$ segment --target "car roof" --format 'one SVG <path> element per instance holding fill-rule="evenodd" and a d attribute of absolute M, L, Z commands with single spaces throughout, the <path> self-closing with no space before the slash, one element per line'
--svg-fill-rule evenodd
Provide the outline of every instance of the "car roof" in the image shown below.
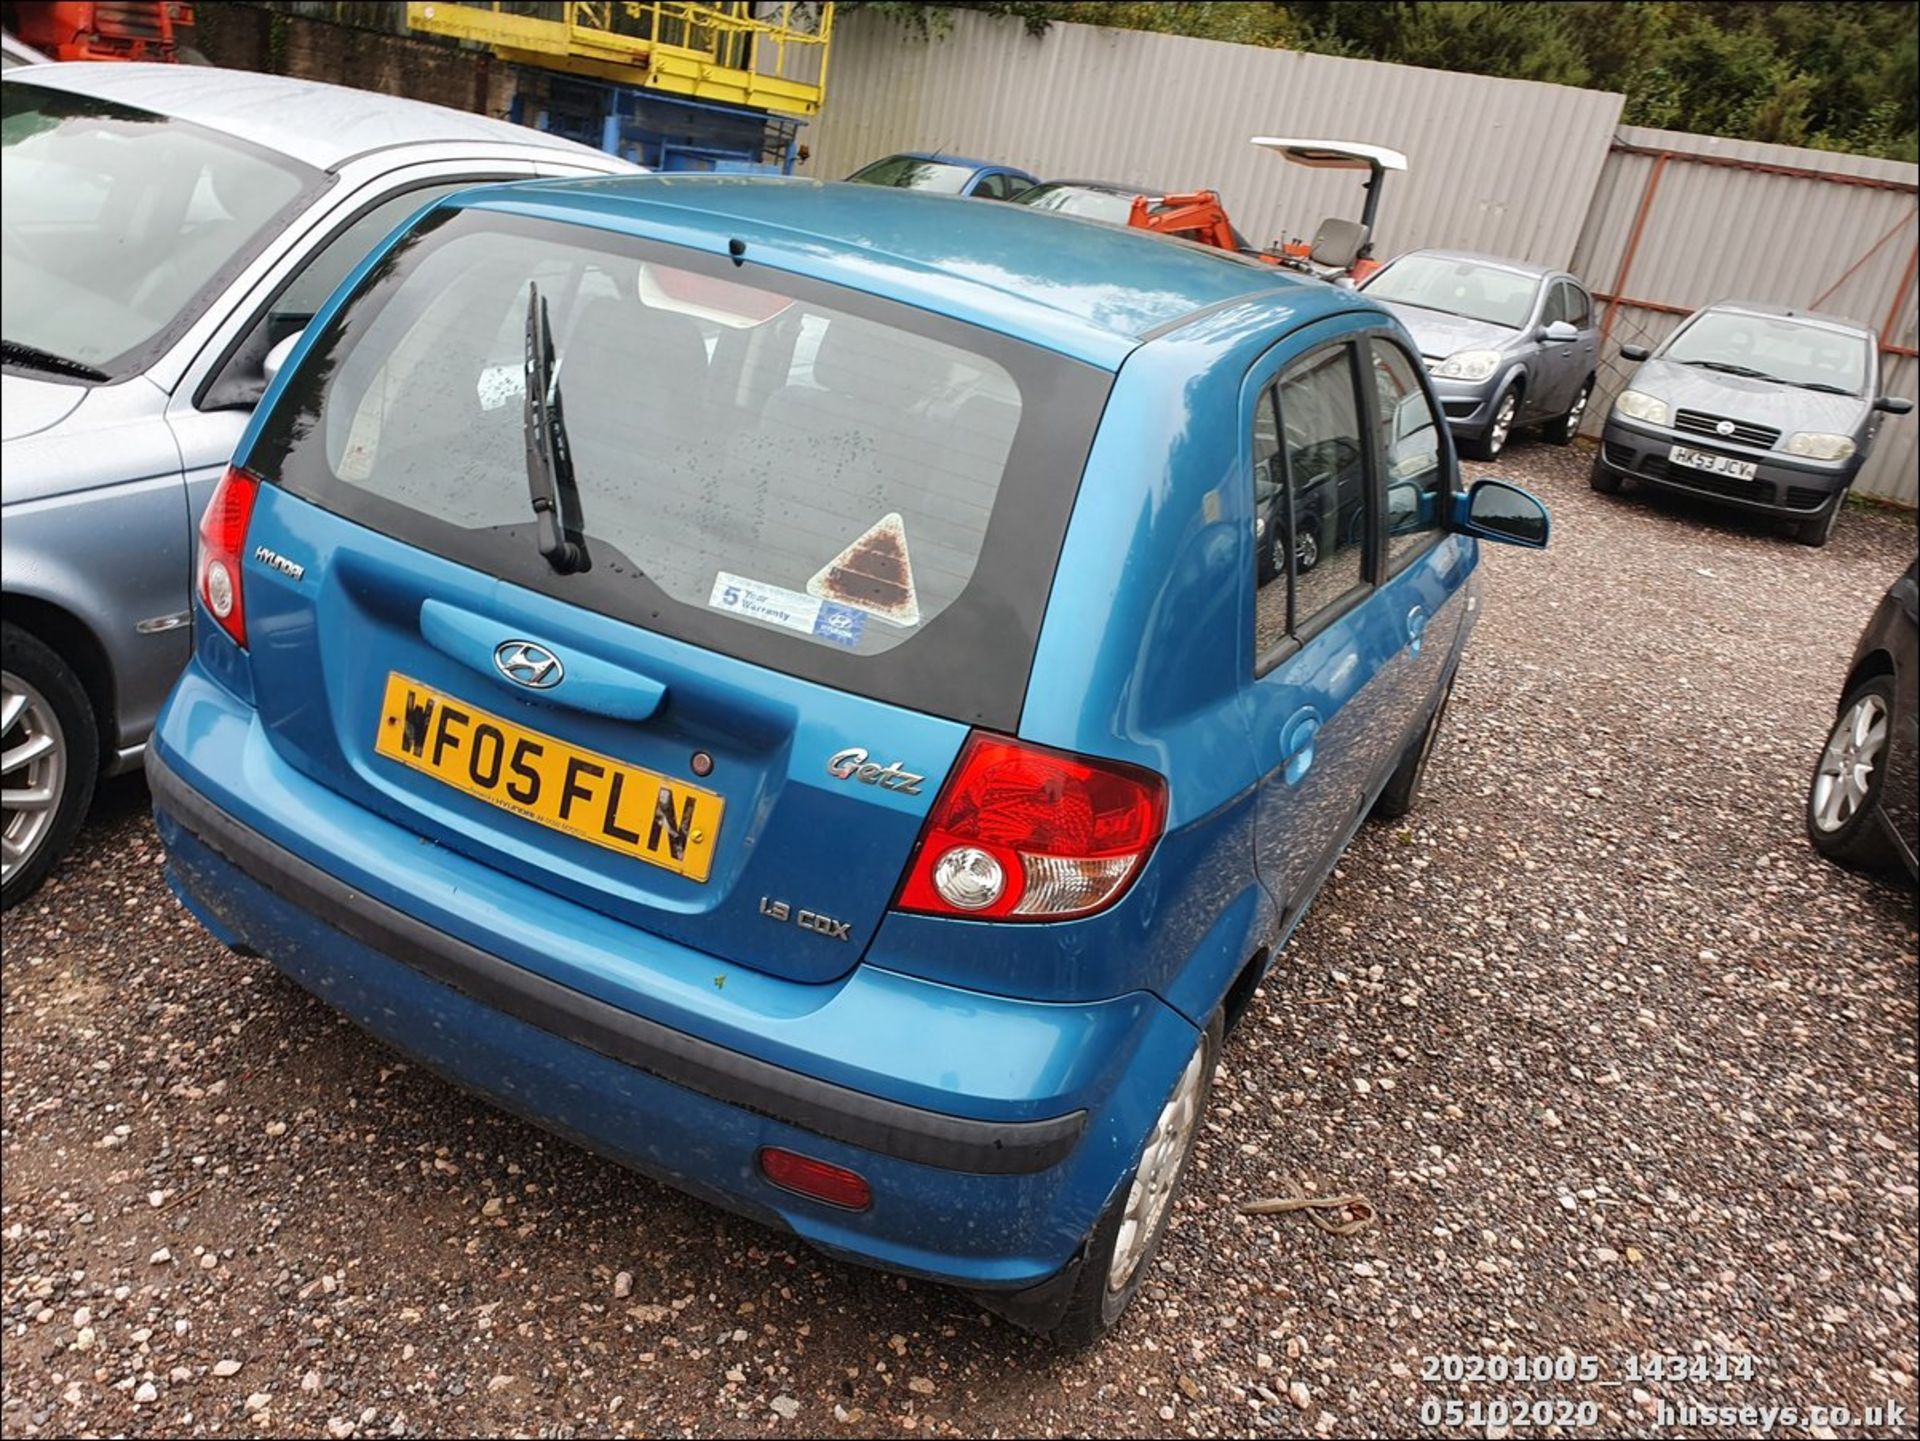
<path fill-rule="evenodd" d="M 1566 273 L 1557 268 L 1509 258 L 1468 251 L 1432 248 L 1425 248 L 1406 252 L 1394 257 L 1395 261 L 1413 256 L 1424 256 L 1443 260 L 1465 262 L 1506 270 L 1513 273 L 1535 278 L 1542 278 Z"/>
<path fill-rule="evenodd" d="M 896 158 L 900 158 L 981 169 L 1014 171 L 1023 174 L 1029 173 L 1019 167 L 1003 162 L 993 161 L 943 152 L 898 152 Z"/>
<path fill-rule="evenodd" d="M 95 97 L 181 119 L 275 151 L 321 169 L 333 169 L 354 156 L 394 146 L 443 141 L 482 141 L 577 152 L 586 148 L 524 126 L 409 99 L 294 78 L 193 65 L 73 62 L 9 70 L 5 83 L 29 83 Z"/>
<path fill-rule="evenodd" d="M 1232 300 L 1265 298 L 1284 305 L 1300 320 L 1366 303 L 1322 282 L 1201 246 L 1078 218 L 918 191 L 816 180 L 703 175 L 650 175 L 523 183 L 462 192 L 447 203 L 597 227 L 724 255 L 736 239 L 744 245 L 744 260 L 858 289 L 967 321 L 1111 370 L 1141 343 Z"/>
<path fill-rule="evenodd" d="M 1735 300 L 1720 300 L 1703 307 L 1696 314 L 1708 311 L 1734 312 L 1764 317 L 1788 319 L 1854 333 L 1872 339 L 1875 333 L 1865 324 L 1850 318 L 1798 307 L 1792 307 L 1762 302 Z"/>

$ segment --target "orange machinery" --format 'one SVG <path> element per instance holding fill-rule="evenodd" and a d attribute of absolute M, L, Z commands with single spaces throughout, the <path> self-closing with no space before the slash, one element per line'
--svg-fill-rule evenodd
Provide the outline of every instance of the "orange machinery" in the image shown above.
<path fill-rule="evenodd" d="M 1205 191 L 1134 198 L 1128 224 L 1157 233 L 1176 236 L 1332 279 L 1363 280 L 1381 266 L 1372 257 L 1372 236 L 1385 172 L 1407 170 L 1405 155 L 1382 147 L 1351 142 L 1255 137 L 1251 143 L 1277 153 L 1290 162 L 1311 168 L 1365 171 L 1365 197 L 1359 221 L 1334 216 L 1322 221 L 1311 242 L 1295 238 L 1262 251 L 1249 248 L 1232 225 L 1217 192 Z"/>
<path fill-rule="evenodd" d="M 4 6 L 5 27 L 16 37 L 57 61 L 141 61 L 178 62 L 193 23 L 193 5 L 175 0 L 101 0 L 97 3 L 72 3 L 68 0 L 9 0 Z"/>

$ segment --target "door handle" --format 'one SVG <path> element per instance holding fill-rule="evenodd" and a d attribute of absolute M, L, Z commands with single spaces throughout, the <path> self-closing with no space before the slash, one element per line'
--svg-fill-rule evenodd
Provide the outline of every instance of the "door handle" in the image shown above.
<path fill-rule="evenodd" d="M 1315 742 L 1321 722 L 1320 714 L 1311 707 L 1305 707 L 1296 712 L 1283 726 L 1281 734 L 1281 759 L 1284 781 L 1291 786 L 1298 786 L 1314 762 Z"/>
<path fill-rule="evenodd" d="M 1409 651 L 1417 655 L 1422 648 L 1429 617 L 1421 605 L 1415 605 L 1408 612 L 1406 619 Z"/>

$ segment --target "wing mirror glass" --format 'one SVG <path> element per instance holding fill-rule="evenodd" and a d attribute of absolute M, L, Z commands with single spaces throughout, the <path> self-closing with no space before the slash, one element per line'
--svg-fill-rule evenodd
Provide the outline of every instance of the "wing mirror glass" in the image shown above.
<path fill-rule="evenodd" d="M 262 372 L 264 387 L 271 387 L 280 371 L 305 332 L 302 329 L 284 337 L 269 350 L 262 363 Z"/>
<path fill-rule="evenodd" d="M 1895 396 L 1882 396 L 1875 400 L 1873 408 L 1878 411 L 1893 415 L 1904 415 L 1912 412 L 1914 405 L 1912 399 Z"/>
<path fill-rule="evenodd" d="M 1650 358 L 1652 352 L 1649 347 L 1637 345 L 1623 345 L 1619 349 L 1619 353 L 1622 359 L 1634 362 L 1641 362 Z"/>
<path fill-rule="evenodd" d="M 1482 539 L 1529 548 L 1545 548 L 1549 538 L 1550 520 L 1548 509 L 1540 499 L 1524 489 L 1503 481 L 1489 478 L 1477 481 L 1465 496 L 1456 496 L 1452 530 Z"/>

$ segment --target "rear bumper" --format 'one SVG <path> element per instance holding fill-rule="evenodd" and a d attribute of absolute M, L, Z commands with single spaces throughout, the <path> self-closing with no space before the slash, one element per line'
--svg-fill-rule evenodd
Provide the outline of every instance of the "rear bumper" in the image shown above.
<path fill-rule="evenodd" d="M 1698 497 L 1743 510 L 1806 519 L 1824 512 L 1851 483 L 1862 459 L 1857 455 L 1845 463 L 1791 462 L 1776 454 L 1714 443 L 1712 439 L 1627 421 L 1616 414 L 1609 417 L 1602 433 L 1601 455 L 1608 468 L 1645 484 Z M 1752 480 L 1721 476 L 1674 463 L 1668 458 L 1674 445 L 1753 462 L 1757 472 Z"/>
<path fill-rule="evenodd" d="M 1122 1178 L 1196 1035 L 1189 1022 L 1151 996 L 1133 995 L 1092 1006 L 1029 1003 L 966 992 L 863 965 L 830 987 L 771 981 L 629 931 L 632 994 L 593 994 L 564 964 L 591 961 L 592 937 L 545 926 L 545 965 L 518 951 L 503 918 L 536 894 L 550 911 L 566 903 L 411 837 L 283 766 L 242 704 L 191 668 L 163 717 L 146 762 L 172 885 L 197 916 L 225 943 L 260 955 L 382 1039 L 464 1087 L 636 1170 L 795 1234 L 836 1256 L 981 1290 L 1022 1292 L 1064 1271 Z M 859 1171 L 873 1187 L 873 1206 L 854 1214 L 777 1189 L 757 1172 L 757 1150 L 773 1144 Z M 846 1055 L 921 1058 L 852 1082 Z M 647 968 L 681 972 L 667 1004 L 639 984 Z M 472 908 L 461 920 L 498 920 L 493 938 L 444 914 L 453 901 Z M 979 1082 L 938 1101 L 929 1085 L 943 1076 Z M 358 863 L 385 850 L 386 875 Z M 991 1074 L 960 1057 L 1002 1058 Z"/>

